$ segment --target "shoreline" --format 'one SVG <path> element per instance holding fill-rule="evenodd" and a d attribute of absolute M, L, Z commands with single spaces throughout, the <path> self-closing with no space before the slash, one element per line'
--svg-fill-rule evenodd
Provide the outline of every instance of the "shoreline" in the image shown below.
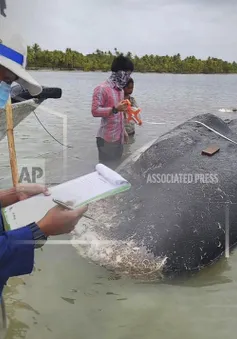
<path fill-rule="evenodd" d="M 109 73 L 110 71 L 111 70 L 106 71 L 100 70 L 85 70 L 77 69 L 57 68 L 49 68 L 27 67 L 26 69 L 29 71 L 49 72 L 71 72 L 76 73 L 74 72 L 83 73 Z M 180 72 L 165 72 L 145 71 L 143 72 L 139 71 L 135 71 L 132 73 L 147 74 L 160 74 L 165 75 L 163 74 L 180 75 L 237 75 L 237 72 L 230 72 L 226 73 L 220 72 L 221 73 L 216 72 L 210 73 L 203 73 L 205 72 L 198 73 L 192 72 L 194 73 L 188 72 L 190 73 Z"/>

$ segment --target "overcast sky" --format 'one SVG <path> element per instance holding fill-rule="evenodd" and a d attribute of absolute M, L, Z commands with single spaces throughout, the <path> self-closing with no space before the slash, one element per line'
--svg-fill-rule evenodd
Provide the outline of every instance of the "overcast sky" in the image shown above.
<path fill-rule="evenodd" d="M 7 19 L 0 18 L 0 20 L 9 20 L 16 25 L 16 29 L 22 33 L 29 44 L 36 42 L 43 48 L 51 50 L 56 49 L 63 50 L 68 47 L 86 54 L 92 52 L 98 48 L 102 50 L 112 50 L 116 47 L 123 52 L 129 51 L 140 56 L 146 54 L 172 55 L 180 53 L 182 57 L 189 55 L 194 55 L 201 58 L 206 58 L 210 55 L 232 61 L 237 59 L 237 0 L 83 0 L 7 0 Z"/>

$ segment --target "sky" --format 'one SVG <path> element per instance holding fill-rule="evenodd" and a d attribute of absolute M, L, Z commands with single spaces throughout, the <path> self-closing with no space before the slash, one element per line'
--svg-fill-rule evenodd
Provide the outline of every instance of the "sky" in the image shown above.
<path fill-rule="evenodd" d="M 120 51 L 125 53 L 129 51 L 139 56 L 147 54 L 170 55 L 180 53 L 182 58 L 192 55 L 205 60 L 208 56 L 220 58 L 229 61 L 237 61 L 237 0 L 97 0 L 6 0 L 7 6 L 7 18 L 0 17 L 0 23 L 7 20 L 23 35 L 28 44 L 38 43 L 44 49 L 54 50 L 55 49 L 64 50 L 68 47 L 86 54 L 92 52 L 97 49 L 113 51 L 115 47 Z"/>

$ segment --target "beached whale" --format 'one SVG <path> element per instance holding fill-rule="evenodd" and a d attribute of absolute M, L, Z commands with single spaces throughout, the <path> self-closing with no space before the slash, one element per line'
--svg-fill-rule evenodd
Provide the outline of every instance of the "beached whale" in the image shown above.
<path fill-rule="evenodd" d="M 237 169 L 237 138 L 236 129 L 216 116 L 209 114 L 204 114 L 187 121 L 152 142 L 123 162 L 117 171 L 132 184 L 132 188 L 128 191 L 111 198 L 99 201 L 90 206 L 89 210 L 95 221 L 84 220 L 79 223 L 73 236 L 74 245 L 82 256 L 96 263 L 120 273 L 143 279 L 156 279 L 161 275 L 169 277 L 178 274 L 198 271 L 208 265 L 212 264 L 221 256 L 229 253 L 229 246 L 233 248 L 237 241 Z M 213 144 L 219 146 L 220 150 L 212 156 L 202 155 L 202 150 Z M 215 130 L 210 131 L 207 126 Z M 213 131 L 219 132 L 221 136 Z"/>

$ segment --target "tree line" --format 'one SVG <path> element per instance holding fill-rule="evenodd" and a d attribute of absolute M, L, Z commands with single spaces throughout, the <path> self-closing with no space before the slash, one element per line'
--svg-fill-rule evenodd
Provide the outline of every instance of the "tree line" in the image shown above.
<path fill-rule="evenodd" d="M 111 64 L 115 56 L 122 54 L 115 48 L 113 52 L 109 51 L 105 52 L 97 49 L 94 53 L 85 55 L 77 51 L 67 48 L 65 52 L 58 50 L 51 51 L 41 49 L 38 43 L 28 47 L 28 56 L 27 69 L 51 69 L 70 70 L 93 71 L 110 71 Z M 190 56 L 183 59 L 181 58 L 180 54 L 172 56 L 146 55 L 139 57 L 129 52 L 123 55 L 128 56 L 134 63 L 136 73 L 137 72 L 171 73 L 184 74 L 192 74 L 237 73 L 237 62 L 230 63 L 221 59 L 209 57 L 205 60 L 198 59 L 194 56 Z"/>

